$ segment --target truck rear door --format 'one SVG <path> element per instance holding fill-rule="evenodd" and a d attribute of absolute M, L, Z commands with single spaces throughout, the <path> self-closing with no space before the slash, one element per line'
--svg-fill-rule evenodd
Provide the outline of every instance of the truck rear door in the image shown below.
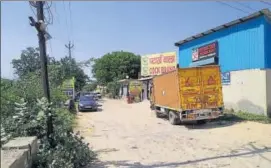
<path fill-rule="evenodd" d="M 221 107 L 223 106 L 222 87 L 221 81 L 221 77 L 220 70 L 219 66 L 206 66 L 200 68 L 200 74 L 202 82 L 201 91 L 202 108 L 205 109 Z"/>
<path fill-rule="evenodd" d="M 223 106 L 222 93 L 222 89 L 220 71 L 219 66 L 207 66 L 205 67 L 201 67 L 185 68 L 179 69 L 179 77 L 181 108 L 183 110 L 188 110 L 205 109 L 221 107 Z"/>
<path fill-rule="evenodd" d="M 179 69 L 178 76 L 179 74 L 179 81 L 181 108 L 183 110 L 200 109 L 202 108 L 201 97 L 201 86 L 202 88 L 201 79 L 201 74 L 198 68 L 194 67 L 195 68 L 185 68 Z"/>

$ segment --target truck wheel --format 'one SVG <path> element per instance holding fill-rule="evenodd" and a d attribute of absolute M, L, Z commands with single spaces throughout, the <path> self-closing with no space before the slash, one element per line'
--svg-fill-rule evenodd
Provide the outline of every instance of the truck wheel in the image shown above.
<path fill-rule="evenodd" d="M 169 121 L 172 125 L 176 125 L 180 124 L 181 121 L 179 117 L 175 112 L 171 111 L 170 111 L 168 115 L 169 119 Z"/>
<path fill-rule="evenodd" d="M 164 116 L 162 114 L 157 111 L 155 111 L 156 117 L 158 118 L 162 118 Z"/>

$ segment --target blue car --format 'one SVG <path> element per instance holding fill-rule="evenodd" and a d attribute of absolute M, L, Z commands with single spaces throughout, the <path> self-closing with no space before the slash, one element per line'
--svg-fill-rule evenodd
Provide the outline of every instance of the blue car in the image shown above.
<path fill-rule="evenodd" d="M 79 112 L 86 111 L 86 110 L 97 111 L 98 109 L 98 104 L 94 97 L 90 95 L 89 96 L 85 95 L 87 96 L 80 96 L 79 101 L 78 108 Z"/>

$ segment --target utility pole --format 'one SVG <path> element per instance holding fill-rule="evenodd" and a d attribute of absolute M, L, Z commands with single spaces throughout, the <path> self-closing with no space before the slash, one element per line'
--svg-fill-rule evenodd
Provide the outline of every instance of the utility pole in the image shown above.
<path fill-rule="evenodd" d="M 69 74 L 71 78 L 72 76 L 71 74 L 72 70 L 71 72 L 72 66 L 71 62 L 72 60 L 71 51 L 74 46 L 74 44 L 71 44 L 70 40 L 67 46 L 66 44 L 65 46 L 68 50 L 69 54 Z"/>
<path fill-rule="evenodd" d="M 74 44 L 71 44 L 70 40 L 68 45 L 65 45 L 65 46 L 69 51 L 69 58 L 71 61 L 71 50 L 74 46 Z"/>
<path fill-rule="evenodd" d="M 32 18 L 34 17 L 29 17 L 30 21 L 31 21 L 30 25 L 33 26 L 35 26 L 38 32 L 39 44 L 40 56 L 41 66 L 41 70 L 43 87 L 44 95 L 47 99 L 50 104 L 50 93 L 48 77 L 47 63 L 48 59 L 46 53 L 46 40 L 45 35 L 50 36 L 45 30 L 46 28 L 44 21 L 44 14 L 43 7 L 45 2 L 43 1 L 36 1 L 35 6 L 34 6 L 37 10 L 37 22 Z M 53 144 L 53 139 L 51 135 L 53 133 L 53 129 L 52 116 L 50 111 L 48 111 L 47 122 L 47 136 L 51 145 Z"/>

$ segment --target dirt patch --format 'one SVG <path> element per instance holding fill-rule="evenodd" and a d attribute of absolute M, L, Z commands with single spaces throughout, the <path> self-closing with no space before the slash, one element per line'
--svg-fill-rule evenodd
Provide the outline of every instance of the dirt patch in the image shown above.
<path fill-rule="evenodd" d="M 231 124 L 223 123 L 221 124 L 213 122 L 205 125 L 185 125 L 173 126 L 166 120 L 156 118 L 154 113 L 150 111 L 148 102 L 144 102 L 135 104 L 128 104 L 121 100 L 106 100 L 102 107 L 103 111 L 96 113 L 79 113 L 78 120 L 78 126 L 77 128 L 89 143 L 92 148 L 98 153 L 99 161 L 90 167 L 127 167 L 131 168 L 140 167 L 144 168 L 161 167 L 165 168 L 174 167 L 231 167 L 245 167 L 254 168 L 256 167 L 267 168 L 271 167 L 271 125 L 263 124 L 252 122 L 244 122 Z"/>

